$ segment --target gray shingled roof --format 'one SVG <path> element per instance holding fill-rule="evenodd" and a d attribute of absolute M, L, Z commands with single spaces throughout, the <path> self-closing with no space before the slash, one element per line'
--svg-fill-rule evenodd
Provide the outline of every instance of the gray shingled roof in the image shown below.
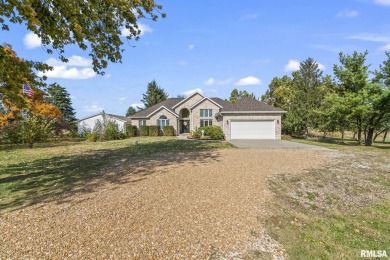
<path fill-rule="evenodd" d="M 224 106 L 221 112 L 232 111 L 236 112 L 243 111 L 262 111 L 269 112 L 267 111 L 278 112 L 283 112 L 283 110 L 279 108 L 272 106 L 260 101 L 253 99 L 249 97 L 246 97 L 242 98 L 238 101 L 236 103 L 232 104 L 230 102 L 224 101 L 228 103 L 228 105 Z"/>
<path fill-rule="evenodd" d="M 171 110 L 173 113 L 173 111 L 172 107 L 184 99 L 185 98 L 168 98 L 168 99 L 157 104 L 151 107 L 143 109 L 143 110 L 130 116 L 129 118 L 145 118 L 154 111 L 162 106 L 166 107 L 166 108 Z"/>
<path fill-rule="evenodd" d="M 225 112 L 230 111 L 228 112 L 251 111 L 266 111 L 279 112 L 277 111 L 283 112 L 283 110 L 269 105 L 260 101 L 249 98 L 242 98 L 237 102 L 233 104 L 223 99 L 214 97 L 215 98 L 209 98 L 223 107 L 221 112 Z M 163 106 L 170 110 L 173 112 L 175 111 L 171 108 L 183 100 L 185 98 L 170 98 L 157 104 L 151 107 L 145 109 L 129 117 L 130 118 L 145 118 L 156 110 Z"/>

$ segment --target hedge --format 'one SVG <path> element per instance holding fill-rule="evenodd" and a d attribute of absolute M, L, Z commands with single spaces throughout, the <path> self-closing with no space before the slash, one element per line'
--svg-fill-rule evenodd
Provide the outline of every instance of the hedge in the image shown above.
<path fill-rule="evenodd" d="M 149 136 L 149 126 L 140 126 L 140 136 Z"/>
<path fill-rule="evenodd" d="M 174 136 L 174 130 L 173 126 L 164 126 L 163 131 L 163 135 L 166 136 Z"/>
<path fill-rule="evenodd" d="M 151 126 L 149 126 L 149 136 L 159 136 L 159 126 L 155 125 Z"/>
<path fill-rule="evenodd" d="M 200 138 L 201 136 L 201 131 L 204 130 L 204 136 L 207 136 L 211 138 L 212 139 L 221 140 L 219 139 L 224 139 L 224 135 L 222 129 L 218 126 L 205 126 L 207 127 L 202 127 L 197 129 L 197 131 L 192 135 L 196 138 Z"/>
<path fill-rule="evenodd" d="M 126 128 L 126 133 L 128 137 L 133 137 L 137 135 L 137 127 L 133 125 L 127 125 Z"/>

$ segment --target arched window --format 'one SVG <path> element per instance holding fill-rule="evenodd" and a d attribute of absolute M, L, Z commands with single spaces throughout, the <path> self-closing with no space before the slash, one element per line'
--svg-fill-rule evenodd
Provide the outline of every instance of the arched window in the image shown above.
<path fill-rule="evenodd" d="M 187 108 L 183 108 L 180 112 L 181 118 L 189 118 L 189 114 L 190 114 L 189 110 Z"/>
<path fill-rule="evenodd" d="M 162 128 L 163 130 L 164 126 L 170 125 L 169 124 L 169 119 L 167 119 L 167 117 L 163 115 L 158 118 L 160 119 L 157 119 L 157 124 L 161 130 Z"/>

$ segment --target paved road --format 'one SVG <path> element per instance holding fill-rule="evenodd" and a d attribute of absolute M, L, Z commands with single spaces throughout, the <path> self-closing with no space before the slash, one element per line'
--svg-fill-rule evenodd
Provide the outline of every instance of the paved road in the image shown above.
<path fill-rule="evenodd" d="M 298 143 L 284 140 L 230 140 L 229 142 L 235 146 L 239 148 L 291 148 L 321 148 L 321 147 L 305 144 Z"/>

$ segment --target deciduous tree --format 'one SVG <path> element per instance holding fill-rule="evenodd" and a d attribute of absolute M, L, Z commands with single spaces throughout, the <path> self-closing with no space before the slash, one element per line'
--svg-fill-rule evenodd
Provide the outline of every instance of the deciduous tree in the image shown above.
<path fill-rule="evenodd" d="M 122 49 L 123 41 L 121 39 L 121 28 L 128 29 L 127 40 L 133 39 L 138 40 L 141 32 L 138 21 L 143 18 L 147 18 L 156 21 L 159 16 L 165 17 L 165 14 L 159 13 L 163 6 L 156 4 L 153 0 L 137 1 L 112 1 L 108 0 L 96 1 L 87 0 L 81 1 L 45 0 L 39 1 L 19 0 L 21 1 L 0 1 L 0 24 L 3 30 L 9 30 L 8 23 L 14 23 L 25 24 L 27 29 L 31 31 L 41 39 L 42 45 L 49 53 L 53 53 L 53 50 L 57 50 L 59 57 L 62 61 L 67 61 L 64 55 L 66 45 L 76 45 L 81 49 L 90 51 L 89 55 L 93 60 L 93 67 L 96 72 L 103 74 L 102 69 L 107 67 L 108 62 L 120 62 L 122 57 L 123 47 Z"/>

